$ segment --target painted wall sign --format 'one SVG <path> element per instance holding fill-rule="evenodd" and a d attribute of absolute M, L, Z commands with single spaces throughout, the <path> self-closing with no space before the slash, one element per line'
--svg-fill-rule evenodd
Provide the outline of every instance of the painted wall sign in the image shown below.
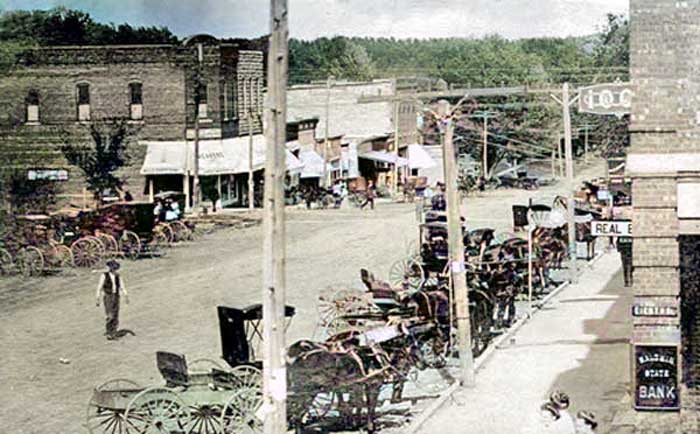
<path fill-rule="evenodd" d="M 678 359 L 679 349 L 678 345 L 634 345 L 633 350 L 634 356 L 635 408 L 642 410 L 678 410 L 680 406 L 680 396 L 678 388 L 679 372 Z"/>
<path fill-rule="evenodd" d="M 613 83 L 600 84 L 586 87 L 579 88 L 579 111 L 593 114 L 622 116 L 630 113 L 633 94 L 630 83 L 624 83 L 619 80 Z"/>
<path fill-rule="evenodd" d="M 39 180 L 62 181 L 68 181 L 68 171 L 64 169 L 31 169 L 27 171 L 27 179 L 31 181 Z"/>
<path fill-rule="evenodd" d="M 634 304 L 632 308 L 632 315 L 636 317 L 678 317 L 678 307 L 671 305 L 657 305 L 647 302 L 644 303 Z"/>
<path fill-rule="evenodd" d="M 599 221 L 593 220 L 591 223 L 591 234 L 594 236 L 631 236 L 631 222 L 627 221 Z"/>

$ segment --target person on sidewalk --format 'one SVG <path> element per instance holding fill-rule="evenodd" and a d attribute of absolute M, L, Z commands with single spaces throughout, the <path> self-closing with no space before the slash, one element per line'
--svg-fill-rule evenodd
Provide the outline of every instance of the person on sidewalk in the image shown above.
<path fill-rule="evenodd" d="M 368 183 L 366 192 L 366 196 L 365 201 L 361 204 L 360 209 L 364 209 L 366 205 L 370 204 L 371 209 L 374 210 L 374 202 L 376 195 L 376 190 L 373 181 L 370 180 Z"/>
<path fill-rule="evenodd" d="M 594 413 L 589 411 L 578 411 L 576 418 L 576 434 L 593 434 L 598 424 L 597 423 Z"/>
<path fill-rule="evenodd" d="M 99 307 L 101 297 L 104 304 L 106 319 L 106 329 L 105 334 L 108 340 L 114 340 L 117 336 L 119 321 L 120 295 L 123 294 L 125 302 L 129 303 L 128 295 L 122 278 L 118 271 L 121 265 L 117 262 L 112 260 L 107 262 L 108 271 L 102 274 L 97 287 L 96 298 L 96 306 Z"/>
<path fill-rule="evenodd" d="M 632 278 L 632 237 L 618 237 L 617 242 L 617 251 L 620 253 L 623 267 L 624 285 L 626 287 L 631 287 L 633 283 Z"/>

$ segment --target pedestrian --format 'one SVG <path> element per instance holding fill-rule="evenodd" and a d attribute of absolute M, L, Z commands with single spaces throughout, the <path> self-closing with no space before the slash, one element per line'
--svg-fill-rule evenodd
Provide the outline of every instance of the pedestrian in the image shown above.
<path fill-rule="evenodd" d="M 367 187 L 365 200 L 361 206 L 359 207 L 363 210 L 366 205 L 370 204 L 371 209 L 374 210 L 374 201 L 376 193 L 375 188 L 373 181 L 369 180 Z"/>
<path fill-rule="evenodd" d="M 219 201 L 220 197 L 219 193 L 217 188 L 212 188 L 210 191 L 209 196 L 210 201 L 211 199 L 212 205 L 212 212 L 216 214 L 217 208 L 217 202 Z"/>
<path fill-rule="evenodd" d="M 341 180 L 337 180 L 333 186 L 332 189 L 332 193 L 334 200 L 334 208 L 340 208 L 342 204 L 343 199 L 342 188 L 342 182 Z"/>
<path fill-rule="evenodd" d="M 113 260 L 107 262 L 108 271 L 104 272 L 101 276 L 97 286 L 96 299 L 96 306 L 99 307 L 100 303 L 100 298 L 102 298 L 105 310 L 106 318 L 106 327 L 105 334 L 108 340 L 114 340 L 117 336 L 119 321 L 120 295 L 123 294 L 125 303 L 129 303 L 128 295 L 122 278 L 118 271 L 121 265 L 117 262 Z"/>
<path fill-rule="evenodd" d="M 595 416 L 593 412 L 587 411 L 578 411 L 576 418 L 576 434 L 593 434 L 598 425 Z"/>
<path fill-rule="evenodd" d="M 633 278 L 632 270 L 633 272 L 632 259 L 632 238 L 627 236 L 623 236 L 617 238 L 617 250 L 620 254 L 623 268 L 624 286 L 627 287 L 631 287 L 633 282 L 632 276 Z"/>

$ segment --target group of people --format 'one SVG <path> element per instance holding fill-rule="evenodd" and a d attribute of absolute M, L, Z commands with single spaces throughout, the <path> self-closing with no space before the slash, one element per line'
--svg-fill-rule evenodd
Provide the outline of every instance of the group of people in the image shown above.
<path fill-rule="evenodd" d="M 156 200 L 153 212 L 155 218 L 157 222 L 168 222 L 177 220 L 181 218 L 182 214 L 178 201 L 170 198 Z"/>

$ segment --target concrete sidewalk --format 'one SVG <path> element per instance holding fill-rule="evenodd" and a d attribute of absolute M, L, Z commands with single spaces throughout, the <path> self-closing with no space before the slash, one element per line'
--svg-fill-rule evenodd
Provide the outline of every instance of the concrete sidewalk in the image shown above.
<path fill-rule="evenodd" d="M 572 413 L 585 409 L 594 411 L 600 423 L 597 432 L 606 432 L 612 419 L 615 405 L 625 393 L 629 377 L 628 335 L 630 325 L 628 315 L 632 300 L 631 291 L 622 284 L 619 254 L 609 253 L 601 258 L 593 268 L 584 272 L 578 284 L 570 286 L 559 294 L 516 334 L 509 344 L 498 350 L 476 377 L 476 387 L 458 391 L 450 401 L 423 425 L 419 432 L 426 434 L 518 433 L 524 420 L 530 417 L 555 388 L 568 392 L 572 401 Z"/>

